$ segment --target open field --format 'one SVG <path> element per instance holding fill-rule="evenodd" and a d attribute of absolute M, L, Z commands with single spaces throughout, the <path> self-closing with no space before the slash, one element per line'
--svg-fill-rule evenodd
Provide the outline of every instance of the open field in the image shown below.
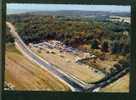
<path fill-rule="evenodd" d="M 11 44 L 6 47 L 6 61 L 5 76 L 5 80 L 6 82 L 11 84 L 14 85 L 16 91 L 17 90 L 39 90 L 56 91 L 70 91 L 70 89 L 65 85 L 57 79 L 55 78 L 49 73 L 27 59 L 12 45 Z"/>
<path fill-rule="evenodd" d="M 126 74 L 126 75 L 122 77 L 118 80 L 111 84 L 105 87 L 100 91 L 103 92 L 129 92 L 129 74 Z"/>
<path fill-rule="evenodd" d="M 89 66 L 83 64 L 81 65 L 76 63 L 76 60 L 77 56 L 73 54 L 66 52 L 60 52 L 58 49 L 54 48 L 53 49 L 47 48 L 46 47 L 39 52 L 39 48 L 34 47 L 30 48 L 36 53 L 47 61 L 53 64 L 57 67 L 61 69 L 63 71 L 69 75 L 71 75 L 87 83 L 89 83 L 97 81 L 101 79 L 105 76 L 104 74 L 100 72 L 98 73 L 95 72 L 95 69 L 91 68 L 89 68 Z M 52 55 L 52 53 L 48 53 L 48 51 L 54 52 L 53 53 Z"/>

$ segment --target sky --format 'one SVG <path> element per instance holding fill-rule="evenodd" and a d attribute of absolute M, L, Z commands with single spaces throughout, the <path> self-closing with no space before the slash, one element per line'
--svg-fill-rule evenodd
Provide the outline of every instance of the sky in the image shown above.
<path fill-rule="evenodd" d="M 118 12 L 130 12 L 130 6 L 125 6 L 109 5 L 77 5 L 73 4 L 75 5 L 71 4 L 17 4 L 13 3 L 15 4 L 7 4 L 7 14 L 14 13 L 30 12 L 35 11 L 52 11 L 67 10 L 75 10 L 90 11 L 103 11 Z"/>

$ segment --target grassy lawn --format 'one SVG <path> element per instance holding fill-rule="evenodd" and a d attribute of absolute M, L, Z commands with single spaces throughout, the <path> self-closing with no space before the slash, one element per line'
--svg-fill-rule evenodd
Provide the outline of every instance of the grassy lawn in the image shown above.
<path fill-rule="evenodd" d="M 40 68 L 41 67 L 37 65 L 32 62 L 26 58 L 15 48 L 13 44 L 7 44 L 6 47 L 6 63 L 5 74 L 5 78 L 6 82 L 10 83 L 15 86 L 15 90 L 39 90 L 56 91 L 70 91 L 69 87 L 68 87 L 60 81 L 54 77 L 48 72 Z"/>

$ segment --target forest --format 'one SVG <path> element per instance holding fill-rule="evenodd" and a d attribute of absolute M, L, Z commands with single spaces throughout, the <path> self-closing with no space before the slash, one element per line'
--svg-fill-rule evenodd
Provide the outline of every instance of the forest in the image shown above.
<path fill-rule="evenodd" d="M 38 43 L 46 40 L 50 40 L 53 39 L 58 40 L 69 46 L 75 47 L 83 50 L 87 51 L 91 49 L 99 49 L 104 52 L 108 52 L 111 51 L 111 53 L 124 54 L 128 54 L 130 50 L 130 44 L 129 46 L 130 40 L 129 36 L 130 28 L 130 24 L 125 22 L 114 22 L 107 20 L 100 20 L 83 17 L 81 18 L 62 16 L 51 16 L 23 14 L 19 15 L 11 15 L 7 16 L 7 21 L 9 21 L 13 23 L 16 27 L 17 31 L 23 40 L 26 44 L 33 43 Z M 13 37 L 9 34 L 8 28 L 7 27 L 6 42 L 14 42 L 14 41 Z"/>

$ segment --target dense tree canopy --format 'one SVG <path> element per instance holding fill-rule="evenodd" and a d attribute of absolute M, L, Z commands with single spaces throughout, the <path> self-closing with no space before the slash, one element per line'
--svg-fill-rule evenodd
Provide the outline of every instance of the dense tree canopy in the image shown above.
<path fill-rule="evenodd" d="M 11 15 L 7 17 L 8 18 L 6 19 L 15 24 L 16 27 L 19 34 L 24 41 L 24 42 L 28 43 L 31 42 L 36 42 L 34 43 L 40 42 L 44 40 L 55 39 L 63 42 L 68 45 L 75 46 L 77 47 L 81 45 L 91 45 L 89 46 L 93 48 L 91 49 L 100 49 L 99 45 L 101 44 L 101 50 L 104 52 L 108 52 L 109 48 L 111 49 L 112 53 L 128 53 L 129 51 L 129 40 L 127 35 L 125 34 L 124 36 L 124 32 L 128 32 L 129 34 L 129 29 L 130 25 L 128 23 L 120 22 L 102 21 L 93 19 L 85 18 L 79 18 L 75 19 L 75 16 L 73 20 L 73 18 L 67 18 L 63 16 L 53 16 L 35 15 L 24 14 L 20 15 Z M 8 41 L 10 40 L 9 36 L 7 36 Z"/>

